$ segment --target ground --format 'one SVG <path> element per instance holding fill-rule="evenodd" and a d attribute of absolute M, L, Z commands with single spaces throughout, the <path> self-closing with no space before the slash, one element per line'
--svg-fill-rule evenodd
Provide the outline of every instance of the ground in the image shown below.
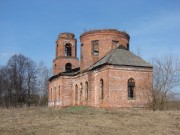
<path fill-rule="evenodd" d="M 38 108 L 22 108 L 0 109 L 0 135 L 102 135 L 153 135 L 180 135 L 180 111 L 155 111 L 131 109 L 132 110 L 113 110 L 97 109 L 86 107 L 75 107 L 62 109 L 54 108 Z"/>

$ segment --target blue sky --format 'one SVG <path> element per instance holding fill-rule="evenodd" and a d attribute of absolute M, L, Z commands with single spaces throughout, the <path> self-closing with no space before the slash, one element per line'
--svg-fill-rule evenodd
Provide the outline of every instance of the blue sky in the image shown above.
<path fill-rule="evenodd" d="M 78 57 L 79 55 L 79 36 L 85 31 L 94 29 L 113 28 L 125 31 L 130 34 L 130 50 L 136 53 L 140 50 L 140 54 L 145 60 L 149 60 L 153 57 L 159 57 L 166 54 L 172 54 L 179 58 L 180 58 L 180 1 L 178 0 L 106 0 L 0 0 L 0 65 L 5 65 L 8 59 L 14 54 L 22 53 L 24 55 L 29 57 L 37 62 L 43 61 L 48 68 L 52 67 L 52 61 L 55 56 L 55 42 L 57 39 L 59 33 L 64 32 L 70 32 L 74 33 L 78 41 Z"/>

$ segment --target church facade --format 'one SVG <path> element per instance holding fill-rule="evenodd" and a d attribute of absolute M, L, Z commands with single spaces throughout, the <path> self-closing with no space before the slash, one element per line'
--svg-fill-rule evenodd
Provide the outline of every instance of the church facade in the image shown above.
<path fill-rule="evenodd" d="M 51 107 L 83 106 L 99 107 L 110 108 L 128 108 L 132 107 L 145 108 L 150 108 L 152 103 L 152 66 L 141 58 L 130 52 L 129 48 L 129 44 L 130 36 L 125 32 L 120 31 L 113 29 L 104 29 L 100 30 L 94 30 L 83 33 L 80 37 L 81 48 L 80 61 L 78 60 L 77 55 L 77 41 L 74 34 L 70 33 L 60 33 L 56 42 L 56 53 L 55 58 L 53 61 L 53 76 L 49 79 L 49 83 L 48 106 Z"/>

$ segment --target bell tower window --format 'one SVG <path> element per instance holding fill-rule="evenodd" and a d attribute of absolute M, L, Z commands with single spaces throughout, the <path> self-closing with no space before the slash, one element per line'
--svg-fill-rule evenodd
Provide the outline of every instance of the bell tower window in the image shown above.
<path fill-rule="evenodd" d="M 67 43 L 65 46 L 65 56 L 71 56 L 72 54 L 72 48 L 70 43 Z"/>
<path fill-rule="evenodd" d="M 70 71 L 72 68 L 72 64 L 71 63 L 67 63 L 65 66 L 65 71 Z"/>

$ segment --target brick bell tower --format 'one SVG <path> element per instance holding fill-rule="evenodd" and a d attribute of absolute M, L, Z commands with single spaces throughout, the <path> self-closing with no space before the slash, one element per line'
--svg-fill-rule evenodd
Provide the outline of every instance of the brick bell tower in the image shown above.
<path fill-rule="evenodd" d="M 60 33 L 56 42 L 56 55 L 54 60 L 53 61 L 53 75 L 56 75 L 61 72 L 70 71 L 72 69 L 79 67 L 79 62 L 76 53 L 76 46 L 77 40 L 73 37 L 75 37 L 74 34 L 70 33 Z"/>

